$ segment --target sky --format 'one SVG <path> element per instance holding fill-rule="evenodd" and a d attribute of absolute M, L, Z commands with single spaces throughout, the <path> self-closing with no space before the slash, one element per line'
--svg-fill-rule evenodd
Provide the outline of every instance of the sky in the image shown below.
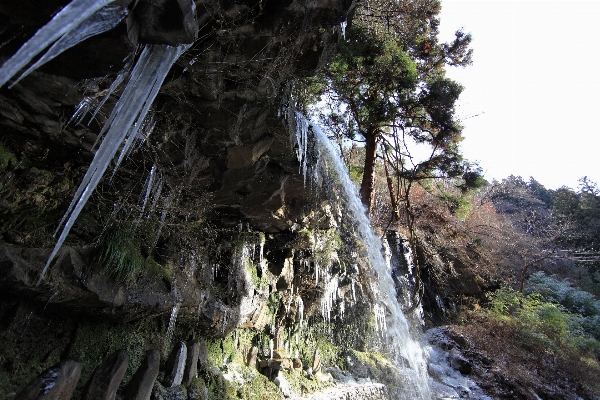
<path fill-rule="evenodd" d="M 579 178 L 586 176 L 600 184 L 600 126 L 596 120 L 600 117 L 600 1 L 534 1 L 442 0 L 440 39 L 450 41 L 459 27 L 472 34 L 473 65 L 463 68 L 450 68 L 446 74 L 466 87 L 460 98 L 457 111 L 464 127 L 462 149 L 466 160 L 479 162 L 488 180 L 504 178 L 512 174 L 521 176 L 527 180 L 531 175 L 548 189 L 556 189 L 564 185 L 577 190 Z"/>

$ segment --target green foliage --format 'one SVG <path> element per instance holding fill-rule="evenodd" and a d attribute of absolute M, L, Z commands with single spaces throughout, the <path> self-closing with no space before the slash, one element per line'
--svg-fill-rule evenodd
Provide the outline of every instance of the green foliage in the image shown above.
<path fill-rule="evenodd" d="M 270 316 L 270 320 L 271 324 L 274 324 L 278 313 L 279 308 L 281 305 L 282 294 L 279 292 L 272 292 L 269 296 L 266 306 L 268 311 L 268 315 Z"/>
<path fill-rule="evenodd" d="M 132 280 L 145 264 L 145 258 L 142 252 L 143 241 L 136 234 L 136 225 L 127 223 L 114 223 L 104 232 L 96 249 L 98 255 L 97 266 L 101 268 L 110 276 L 122 281 Z M 154 266 L 154 270 L 159 270 Z"/>
<path fill-rule="evenodd" d="M 103 231 L 95 245 L 92 254 L 93 259 L 92 267 L 121 282 L 133 282 L 141 273 L 157 281 L 172 282 L 173 278 L 173 272 L 169 264 L 163 265 L 155 261 L 153 257 L 149 252 L 152 233 L 153 229 L 151 225 L 143 224 L 137 225 L 132 222 L 109 221 L 110 225 Z M 85 222 L 86 215 L 79 216 L 79 222 Z"/>
<path fill-rule="evenodd" d="M 360 191 L 363 202 L 370 211 L 373 199 L 375 168 L 379 147 L 389 147 L 393 151 L 386 151 L 393 160 L 390 165 L 399 176 L 410 181 L 426 179 L 439 173 L 454 177 L 461 175 L 465 170 L 458 149 L 462 127 L 455 116 L 455 104 L 463 89 L 461 85 L 446 77 L 444 69 L 446 65 L 466 65 L 470 63 L 470 35 L 458 31 L 454 42 L 446 44 L 438 43 L 437 14 L 440 10 L 438 1 L 410 2 L 394 2 L 379 0 L 361 4 L 357 7 L 354 23 L 338 46 L 338 51 L 325 72 L 325 78 L 312 84 L 314 90 L 322 90 L 327 107 L 319 107 L 318 118 L 330 136 L 340 143 L 345 139 L 366 142 L 363 174 Z M 433 151 L 430 158 L 415 165 L 408 165 L 404 157 L 411 157 L 407 141 L 430 145 Z M 465 183 L 479 185 L 478 174 L 465 174 Z M 375 15 L 387 15 L 385 23 Z"/>
<path fill-rule="evenodd" d="M 584 353 L 590 349 L 600 349 L 600 343 L 594 339 L 584 337 L 579 315 L 570 313 L 561 305 L 544 301 L 539 293 L 532 293 L 524 295 L 510 288 L 502 288 L 490 295 L 490 312 L 506 322 L 520 326 L 523 335 L 530 338 L 534 338 L 541 343 L 545 343 L 547 347 L 555 349 L 565 349 L 571 351 L 578 351 Z"/>
<path fill-rule="evenodd" d="M 83 385 L 97 366 L 109 355 L 118 350 L 125 350 L 129 357 L 129 364 L 124 378 L 125 382 L 130 379 L 140 365 L 148 350 L 157 347 L 162 340 L 160 325 L 158 319 L 145 319 L 131 323 L 118 323 L 81 324 L 78 329 L 74 341 L 69 350 L 68 357 L 78 361 L 82 364 L 82 373 L 78 390 L 82 389 Z"/>
<path fill-rule="evenodd" d="M 567 280 L 561 280 L 554 276 L 548 276 L 542 272 L 535 272 L 528 280 L 525 289 L 526 293 L 536 292 L 540 294 L 543 300 L 549 302 L 558 303 L 571 313 L 578 315 L 579 324 L 586 334 L 600 341 L 600 300 L 590 293 L 573 287 Z"/>
<path fill-rule="evenodd" d="M 247 368 L 244 368 L 244 378 L 246 378 L 244 384 L 240 385 L 237 390 L 236 398 L 240 399 L 257 400 L 277 400 L 281 399 L 281 392 L 276 385 L 265 376 L 255 371 L 251 371 Z"/>

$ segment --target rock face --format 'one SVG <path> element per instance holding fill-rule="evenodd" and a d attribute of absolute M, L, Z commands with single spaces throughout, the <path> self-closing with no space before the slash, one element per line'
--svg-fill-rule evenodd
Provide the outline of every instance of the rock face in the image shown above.
<path fill-rule="evenodd" d="M 286 326 L 306 324 L 312 316 L 320 317 L 324 265 L 333 265 L 327 274 L 335 277 L 347 315 L 352 315 L 351 301 L 369 302 L 369 291 L 361 286 L 362 261 L 351 260 L 347 272 L 329 244 L 340 242 L 339 234 L 317 240 L 309 229 L 329 230 L 338 211 L 305 185 L 296 156 L 296 144 L 280 111 L 290 105 L 294 78 L 314 75 L 332 53 L 341 34 L 340 23 L 350 17 L 354 0 L 252 0 L 248 1 L 194 0 L 198 33 L 186 12 L 192 0 L 142 0 L 128 3 L 130 16 L 114 29 L 75 46 L 12 87 L 0 87 L 0 171 L 4 177 L 0 205 L 0 293 L 12 299 L 28 299 L 46 310 L 103 321 L 136 322 L 168 315 L 177 303 L 180 319 L 192 320 L 202 336 L 225 336 L 240 326 L 265 333 L 281 347 Z M 52 235 L 94 155 L 94 145 L 124 86 L 111 92 L 111 86 L 128 72 L 137 44 L 194 43 L 170 70 L 150 112 L 152 131 L 111 177 L 107 174 L 74 226 L 66 243 L 39 287 L 35 283 L 54 243 Z M 0 1 L 1 40 L 0 62 L 6 60 L 68 1 Z M 120 267 L 141 264 L 130 276 L 109 275 L 113 258 L 120 260 Z M 303 364 L 284 356 L 279 366 L 286 370 L 301 369 Z M 209 365 L 206 347 L 200 346 L 198 359 L 201 366 Z M 145 376 L 152 380 L 154 361 L 147 360 Z M 145 186 L 155 170 L 157 187 Z M 362 333 L 350 332 L 353 341 L 359 341 Z M 91 117 L 108 92 L 105 104 Z M 173 377 L 166 386 L 182 383 Z M 88 110 L 74 119 L 75 110 Z"/>
<path fill-rule="evenodd" d="M 275 235 L 273 246 L 279 246 L 294 224 L 302 221 L 313 196 L 305 190 L 290 135 L 278 111 L 288 103 L 292 78 L 314 74 L 334 48 L 341 33 L 340 23 L 349 17 L 352 0 L 247 1 L 239 3 L 217 0 L 195 1 L 198 39 L 186 11 L 191 0 L 170 1 L 144 0 L 129 3 L 130 15 L 116 28 L 76 45 L 11 88 L 0 88 L 0 147 L 11 157 L 2 171 L 10 178 L 4 188 L 8 195 L 1 202 L 0 248 L 1 288 L 11 294 L 81 310 L 94 308 L 99 314 L 128 320 L 169 313 L 174 303 L 171 284 L 144 275 L 126 287 L 103 273 L 96 273 L 87 267 L 98 257 L 85 246 L 97 241 L 115 207 L 126 214 L 118 215 L 131 224 L 124 215 L 136 215 L 140 204 L 127 193 L 144 193 L 143 184 L 154 164 L 160 176 L 163 196 L 156 199 L 155 215 L 147 219 L 147 230 L 164 234 L 144 239 L 142 257 L 162 265 L 174 264 L 176 274 L 198 261 L 180 260 L 185 248 L 215 248 L 213 239 L 200 236 L 193 226 L 215 226 L 219 229 L 243 228 Z M 93 156 L 92 147 L 120 92 L 113 91 L 89 125 L 94 106 L 99 104 L 128 62 L 135 43 L 195 43 L 172 68 L 151 110 L 155 128 L 145 143 L 123 163 L 110 183 L 107 176 L 97 190 L 108 195 L 92 199 L 99 213 L 84 211 L 68 239 L 74 247 L 62 251 L 42 285 L 33 289 L 37 274 L 42 269 L 54 240 L 49 235 L 59 221 Z M 270 293 L 256 286 L 242 268 L 221 275 L 197 267 L 194 284 L 179 288 L 182 299 L 181 314 L 198 310 L 208 331 L 225 334 L 238 326 L 262 328 L 267 322 L 261 311 Z M 46 1 L 43 8 L 34 0 L 25 0 L 17 7 L 12 1 L 0 0 L 0 21 L 5 21 L 2 37 L 8 43 L 0 48 L 0 62 L 8 58 L 67 1 L 61 0 Z M 70 120 L 78 106 L 91 107 L 82 124 Z M 291 264 L 277 281 L 291 288 Z M 161 228 L 165 225 L 187 227 L 169 232 Z M 216 257 L 231 257 L 234 249 L 227 249 Z"/>
<path fill-rule="evenodd" d="M 347 0 L 321 2 L 306 0 L 283 2 L 250 1 L 239 4 L 216 0 L 195 2 L 200 38 L 194 42 L 195 33 L 188 25 L 177 1 L 138 1 L 126 21 L 115 29 L 85 42 L 65 53 L 11 89 L 3 88 L 0 97 L 1 124 L 4 128 L 2 140 L 14 153 L 38 160 L 46 158 L 44 168 L 49 170 L 66 164 L 82 166 L 89 162 L 91 148 L 108 109 L 103 109 L 91 126 L 67 124 L 74 109 L 84 96 L 97 103 L 124 64 L 123 60 L 132 49 L 132 41 L 123 34 L 126 29 L 141 43 L 195 43 L 173 69 L 154 105 L 159 120 L 154 132 L 165 132 L 149 138 L 153 145 L 162 149 L 156 161 L 170 187 L 183 187 L 190 195 L 211 193 L 216 207 L 211 217 L 227 224 L 248 223 L 256 229 L 273 232 L 287 229 L 299 210 L 294 207 L 294 199 L 302 195 L 302 184 L 292 177 L 298 168 L 288 135 L 276 115 L 283 102 L 286 84 L 292 77 L 312 74 L 334 46 L 341 31 L 339 24 L 346 19 L 352 2 Z M 38 7 L 36 1 L 28 0 L 17 7 L 4 0 L 0 4 L 0 19 L 9 22 L 3 34 L 14 39 L 0 50 L 0 58 L 8 58 L 27 37 L 23 32 L 35 32 L 64 1 L 56 1 L 45 7 Z M 131 180 L 137 180 L 147 169 L 129 171 Z M 114 103 L 112 98 L 106 103 L 108 108 Z M 22 13 L 28 9 L 32 15 Z"/>

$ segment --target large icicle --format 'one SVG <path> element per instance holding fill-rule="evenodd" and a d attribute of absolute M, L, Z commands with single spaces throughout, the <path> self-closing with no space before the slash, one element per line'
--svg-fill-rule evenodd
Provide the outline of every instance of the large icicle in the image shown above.
<path fill-rule="evenodd" d="M 115 0 L 74 0 L 59 12 L 28 41 L 0 68 L 0 88 L 35 58 L 39 54 L 44 50 L 62 37 L 80 26 L 79 25 L 99 10 Z"/>
<path fill-rule="evenodd" d="M 76 29 L 66 33 L 58 40 L 54 44 L 43 56 L 16 79 L 11 86 L 17 83 L 39 67 L 50 61 L 65 51 L 90 37 L 94 36 L 107 31 L 113 28 L 126 17 L 128 13 L 128 9 L 123 6 L 108 5 L 98 11 L 80 24 Z"/>
<path fill-rule="evenodd" d="M 191 45 L 183 45 L 176 47 L 164 45 L 146 45 L 143 50 L 131 74 L 127 85 L 103 128 L 101 133 L 106 132 L 106 136 L 102 142 L 68 209 L 58 227 L 57 232 L 62 228 L 60 236 L 38 280 L 38 286 L 41 282 L 46 271 L 62 245 L 75 221 L 101 179 L 109 164 L 128 135 L 136 135 L 162 84 L 171 67 L 181 54 L 188 49 Z"/>

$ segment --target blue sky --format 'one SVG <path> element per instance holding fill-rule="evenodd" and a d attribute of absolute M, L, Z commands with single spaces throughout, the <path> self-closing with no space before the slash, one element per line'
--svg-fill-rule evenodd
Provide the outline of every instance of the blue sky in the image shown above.
<path fill-rule="evenodd" d="M 468 160 L 479 161 L 488 179 L 501 179 L 511 174 L 520 175 L 526 179 L 531 175 L 551 190 L 564 185 L 575 189 L 579 178 L 586 175 L 600 184 L 600 127 L 597 120 L 600 115 L 600 1 L 488 1 L 442 0 L 441 25 L 441 38 L 447 41 L 451 39 L 455 30 L 462 27 L 473 35 L 474 64 L 464 69 L 450 69 L 447 74 L 465 86 L 458 108 L 464 127 L 463 153 Z"/>

